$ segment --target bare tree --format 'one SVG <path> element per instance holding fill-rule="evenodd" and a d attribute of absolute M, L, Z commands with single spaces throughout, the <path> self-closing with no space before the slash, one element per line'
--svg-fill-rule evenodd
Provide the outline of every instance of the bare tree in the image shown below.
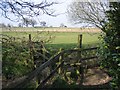
<path fill-rule="evenodd" d="M 53 13 L 54 13 L 54 10 L 49 8 L 51 6 L 55 4 L 57 4 L 57 2 L 48 2 L 45 0 L 40 0 L 39 3 L 34 2 L 30 1 L 29 2 L 24 0 L 0 0 L 0 12 L 3 12 L 1 13 L 0 14 L 6 18 L 10 19 L 11 20 L 15 20 L 13 21 L 17 20 L 21 20 L 20 19 L 25 17 L 27 16 L 32 17 L 37 16 L 43 14 L 45 14 L 55 16 Z M 12 19 L 11 16 L 13 14 L 15 19 Z"/>
<path fill-rule="evenodd" d="M 27 28 L 29 24 L 30 26 L 30 19 L 29 18 L 25 18 L 21 21 L 23 21 L 23 26 L 24 24 Z"/>
<path fill-rule="evenodd" d="M 22 25 L 26 25 L 24 26 L 28 27 L 28 25 L 32 25 L 33 28 L 35 24 L 37 24 L 36 20 L 27 18 L 23 18 L 25 19 L 22 19 Z"/>
<path fill-rule="evenodd" d="M 46 26 L 46 22 L 45 21 L 41 21 L 40 23 L 42 27 L 45 27 Z"/>
<path fill-rule="evenodd" d="M 61 22 L 60 27 L 68 27 L 62 23 Z"/>
<path fill-rule="evenodd" d="M 3 23 L 0 23 L 0 28 L 5 28 L 7 26 Z"/>
<path fill-rule="evenodd" d="M 68 15 L 71 22 L 72 20 L 75 24 L 86 23 L 87 25 L 91 24 L 89 25 L 93 25 L 99 28 L 101 28 L 106 20 L 108 20 L 104 17 L 106 17 L 106 13 L 105 12 L 108 8 L 109 10 L 109 2 L 107 0 L 105 1 L 101 0 L 100 2 L 100 0 L 95 2 L 90 2 L 87 0 L 84 1 L 80 0 L 74 0 L 76 1 L 72 2 L 68 8 Z"/>
<path fill-rule="evenodd" d="M 7 24 L 7 28 L 10 30 L 11 30 L 13 26 L 11 24 Z"/>
<path fill-rule="evenodd" d="M 23 27 L 22 23 L 20 23 L 19 22 L 18 27 Z"/>
<path fill-rule="evenodd" d="M 36 20 L 32 19 L 31 20 L 31 24 L 33 28 L 37 23 Z"/>

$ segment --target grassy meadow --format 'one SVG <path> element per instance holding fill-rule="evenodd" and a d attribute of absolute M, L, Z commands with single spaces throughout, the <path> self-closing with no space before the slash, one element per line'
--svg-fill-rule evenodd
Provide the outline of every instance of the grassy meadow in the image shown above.
<path fill-rule="evenodd" d="M 78 35 L 82 34 L 83 35 L 83 39 L 82 40 L 83 46 L 93 45 L 97 45 L 99 43 L 99 39 L 98 38 L 100 34 L 99 30 L 92 28 L 94 29 L 88 29 L 72 28 L 14 28 L 10 30 L 6 30 L 4 29 L 2 33 L 5 34 L 12 36 L 17 37 L 24 39 L 28 39 L 30 33 L 32 37 L 32 40 L 38 41 L 41 40 L 47 41 L 50 37 L 51 38 L 49 43 L 48 41 L 47 43 L 47 47 L 62 48 L 73 48 L 77 47 L 78 41 Z"/>
<path fill-rule="evenodd" d="M 99 41 L 100 42 L 98 38 L 100 34 L 100 32 L 92 30 L 93 31 L 90 31 L 87 29 L 82 30 L 78 28 L 40 28 L 14 28 L 9 30 L 5 29 L 2 29 L 3 39 L 5 34 L 5 41 L 6 40 L 8 40 L 8 42 L 2 44 L 2 61 L 3 65 L 2 72 L 3 70 L 4 81 L 10 80 L 14 80 L 14 79 L 19 77 L 24 76 L 32 71 L 33 71 L 35 63 L 32 61 L 36 61 L 37 60 L 42 64 L 43 60 L 39 55 L 37 56 L 36 56 L 38 52 L 39 54 L 39 51 L 35 52 L 35 56 L 38 58 L 33 60 L 31 57 L 31 53 L 30 51 L 28 39 L 29 39 L 29 34 L 31 34 L 31 37 L 32 41 L 42 41 L 40 40 L 46 41 L 45 46 L 49 54 L 45 53 L 48 58 L 48 59 L 52 57 L 61 50 L 60 49 L 60 48 L 65 49 L 70 49 L 77 48 L 78 46 L 78 37 L 81 33 L 83 35 L 82 39 L 82 43 L 83 47 L 94 46 L 99 45 Z M 74 55 L 77 53 L 74 53 L 70 55 L 66 53 L 65 55 L 66 59 L 71 57 L 75 58 L 75 59 L 72 60 L 76 60 L 76 56 L 78 55 Z M 34 49 L 37 50 L 41 49 L 40 48 L 40 45 L 38 44 L 36 44 Z M 94 52 L 89 52 L 84 56 L 87 56 L 95 53 L 97 51 L 92 51 Z M 13 37 L 17 37 L 12 39 L 7 39 L 6 35 Z M 33 82 L 33 86 L 35 86 L 36 83 Z M 93 64 L 93 62 L 89 62 L 87 63 Z M 30 82 L 30 85 L 27 86 L 30 87 L 32 86 Z M 54 65 L 56 66 L 58 64 L 54 64 L 53 67 Z M 50 42 L 46 42 L 50 40 Z M 16 39 L 15 41 L 13 40 Z M 20 38 L 20 43 L 19 41 Z M 25 40 L 27 41 L 24 41 Z"/>

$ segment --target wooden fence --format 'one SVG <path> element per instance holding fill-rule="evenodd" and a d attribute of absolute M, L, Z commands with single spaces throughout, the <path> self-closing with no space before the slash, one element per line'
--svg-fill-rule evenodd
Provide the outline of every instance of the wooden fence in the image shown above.
<path fill-rule="evenodd" d="M 83 70 L 84 69 L 81 63 L 84 61 L 91 59 L 98 58 L 97 56 L 88 57 L 84 58 L 82 58 L 81 53 L 82 52 L 86 51 L 97 50 L 98 47 L 94 47 L 90 48 L 82 49 L 82 35 L 80 35 L 79 40 L 79 48 L 77 49 L 66 50 L 62 50 L 58 53 L 50 58 L 48 58 L 42 53 L 43 54 L 39 53 L 44 59 L 47 59 L 47 61 L 43 63 L 43 64 L 39 66 L 39 65 L 30 73 L 27 75 L 16 80 L 12 82 L 4 88 L 23 88 L 32 80 L 39 75 L 42 71 L 43 70 L 47 67 L 52 65 L 56 63 L 57 62 L 59 62 L 59 64 L 55 69 L 51 71 L 50 75 L 47 76 L 49 77 L 47 77 L 41 82 L 40 83 L 38 87 L 36 88 L 39 89 L 44 86 L 46 82 L 50 79 L 59 68 L 63 66 L 65 61 L 61 59 L 60 61 L 60 57 L 63 56 L 65 55 L 63 54 L 70 54 L 76 52 L 78 53 L 79 59 L 79 64 L 81 71 L 80 69 L 81 79 L 80 83 L 81 83 L 82 85 L 84 76 L 83 73 L 84 73 Z M 33 59 L 33 50 L 32 46 L 31 35 L 29 35 L 29 39 L 30 47 L 29 45 L 30 49 L 31 59 Z"/>
<path fill-rule="evenodd" d="M 26 76 L 23 77 L 18 80 L 20 81 L 15 81 L 7 86 L 7 88 L 21 88 L 26 87 L 24 86 L 28 83 L 35 77 L 42 72 L 42 70 L 51 65 L 54 64 L 59 61 L 59 57 L 66 53 L 69 54 L 75 52 L 80 52 L 88 50 L 93 50 L 98 48 L 96 47 L 92 48 L 82 49 L 74 49 L 61 51 L 61 52 L 52 57 L 47 61 L 38 67 L 33 71 Z M 60 64 L 60 66 L 59 66 L 52 71 L 54 72 L 51 72 L 50 76 L 46 77 L 48 78 L 46 79 L 41 83 L 39 87 L 44 85 L 42 84 L 46 84 L 44 83 L 47 82 L 48 79 L 55 73 L 64 61 Z M 95 57 L 81 58 L 82 62 L 83 61 L 90 59 L 97 58 L 97 56 L 93 56 Z"/>

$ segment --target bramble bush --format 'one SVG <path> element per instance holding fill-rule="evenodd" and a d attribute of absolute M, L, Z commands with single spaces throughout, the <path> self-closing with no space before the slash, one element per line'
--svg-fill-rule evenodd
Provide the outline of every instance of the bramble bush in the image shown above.
<path fill-rule="evenodd" d="M 112 78 L 111 84 L 114 89 L 119 89 L 120 87 L 119 82 L 120 84 L 120 29 L 119 31 L 120 27 L 120 2 L 111 2 L 110 5 L 110 10 L 106 11 L 106 13 L 108 20 L 105 24 L 103 28 L 102 27 L 102 31 L 104 31 L 104 35 L 102 35 L 102 40 L 103 40 L 100 47 L 99 53 L 101 60 L 101 65 L 102 67 L 107 69 L 109 74 Z"/>
<path fill-rule="evenodd" d="M 29 42 L 21 39 L 20 39 L 4 37 L 4 39 L 2 41 L 2 71 L 3 77 L 4 75 L 6 79 L 13 79 L 24 75 L 28 73 L 32 70 L 33 70 L 33 62 L 30 58 L 28 43 Z"/>

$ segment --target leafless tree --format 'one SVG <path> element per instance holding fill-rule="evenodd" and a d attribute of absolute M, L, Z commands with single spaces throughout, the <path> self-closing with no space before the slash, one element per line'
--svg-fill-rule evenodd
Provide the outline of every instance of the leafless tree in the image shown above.
<path fill-rule="evenodd" d="M 68 27 L 62 23 L 61 22 L 60 27 Z"/>
<path fill-rule="evenodd" d="M 30 26 L 30 19 L 29 18 L 25 18 L 22 20 L 22 24 L 26 26 L 27 28 L 29 24 Z"/>
<path fill-rule="evenodd" d="M 7 26 L 3 23 L 0 23 L 0 28 L 5 28 Z"/>
<path fill-rule="evenodd" d="M 22 23 L 20 23 L 19 22 L 18 27 L 23 27 Z"/>
<path fill-rule="evenodd" d="M 44 27 L 46 26 L 46 22 L 45 21 L 41 21 L 40 24 L 43 28 Z"/>
<path fill-rule="evenodd" d="M 30 1 L 20 0 L 0 0 L 0 14 L 6 18 L 12 20 L 20 20 L 21 18 L 23 19 L 28 16 L 31 17 L 37 16 L 43 14 L 51 15 L 52 16 L 56 16 L 52 13 L 54 13 L 54 10 L 49 8 L 51 6 L 55 4 L 59 4 L 56 2 L 49 2 L 45 0 L 39 0 L 39 3 Z M 12 14 L 13 14 L 15 19 L 11 18 Z"/>
<path fill-rule="evenodd" d="M 37 23 L 37 21 L 33 19 L 31 19 L 31 24 L 33 28 Z"/>
<path fill-rule="evenodd" d="M 22 25 L 26 25 L 24 26 L 28 27 L 28 25 L 32 25 L 33 28 L 36 23 L 37 25 L 37 21 L 33 19 L 28 18 L 24 18 L 22 21 Z"/>
<path fill-rule="evenodd" d="M 87 25 L 91 24 L 89 25 L 93 25 L 99 28 L 101 28 L 106 20 L 108 20 L 104 17 L 106 17 L 106 13 L 105 12 L 108 8 L 109 10 L 109 1 L 107 0 L 104 1 L 102 0 L 90 2 L 89 0 L 81 1 L 83 0 L 74 0 L 70 5 L 68 8 L 68 15 L 71 22 L 72 20 L 75 24 L 86 23 Z"/>

